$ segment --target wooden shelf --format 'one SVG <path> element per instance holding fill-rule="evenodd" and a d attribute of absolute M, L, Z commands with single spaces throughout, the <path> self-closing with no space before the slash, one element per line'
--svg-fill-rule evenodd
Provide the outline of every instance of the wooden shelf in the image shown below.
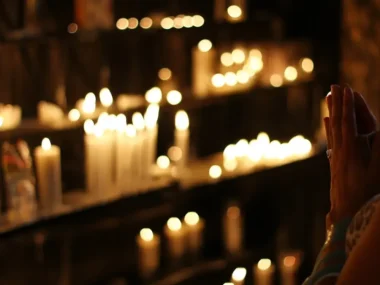
<path fill-rule="evenodd" d="M 154 208 L 164 210 L 161 206 L 159 201 L 163 201 L 167 199 L 166 195 L 168 191 L 176 196 L 181 195 L 182 192 L 188 192 L 206 185 L 210 185 L 233 179 L 237 179 L 246 176 L 276 168 L 280 168 L 295 163 L 300 163 L 313 157 L 318 155 L 322 152 L 320 146 L 316 146 L 314 151 L 310 156 L 303 159 L 291 161 L 281 164 L 271 166 L 263 165 L 253 166 L 231 172 L 224 172 L 220 178 L 216 179 L 211 179 L 208 173 L 209 167 L 215 164 L 222 165 L 222 155 L 218 154 L 201 161 L 196 161 L 190 164 L 187 174 L 179 180 L 172 177 L 161 178 L 150 182 L 144 188 L 139 190 L 138 194 L 120 193 L 110 188 L 108 196 L 101 199 L 95 199 L 89 195 L 83 190 L 74 191 L 64 195 L 64 206 L 49 212 L 40 212 L 31 213 L 28 219 L 18 219 L 13 216 L 9 215 L 3 217 L 0 227 L 0 235 L 10 234 L 19 230 L 47 222 L 51 222 L 57 219 L 81 213 L 122 201 L 128 201 L 130 205 L 135 205 L 128 210 L 132 209 L 141 213 L 145 211 L 148 204 L 139 203 L 138 200 L 150 200 L 155 197 Z"/>

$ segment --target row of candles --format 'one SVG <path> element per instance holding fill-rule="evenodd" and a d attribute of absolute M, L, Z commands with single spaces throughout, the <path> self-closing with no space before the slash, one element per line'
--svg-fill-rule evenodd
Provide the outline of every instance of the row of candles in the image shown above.
<path fill-rule="evenodd" d="M 216 68 L 215 66 L 217 53 L 211 41 L 207 39 L 203 39 L 198 43 L 197 47 L 193 49 L 193 90 L 196 96 L 204 97 L 211 93 L 228 93 L 240 91 L 247 89 L 253 83 L 255 76 L 263 70 L 264 62 L 262 53 L 258 48 L 251 49 L 240 47 L 235 49 L 231 52 L 225 52 L 220 55 L 219 64 L 219 71 L 215 72 Z M 299 62 L 299 67 L 290 65 L 284 65 L 284 55 L 275 51 L 268 58 L 269 63 L 272 74 L 262 79 L 265 84 L 269 84 L 273 87 L 279 87 L 283 85 L 285 81 L 290 83 L 295 81 L 299 77 L 308 77 L 314 71 L 314 63 L 309 57 L 302 58 Z M 280 58 L 275 60 L 275 56 Z"/>
<path fill-rule="evenodd" d="M 151 17 L 146 17 L 139 19 L 134 17 L 128 18 L 121 18 L 117 20 L 116 25 L 117 30 L 133 30 L 139 27 L 145 30 L 153 28 L 161 28 L 167 30 L 174 28 L 176 29 L 189 28 L 198 28 L 203 26 L 206 20 L 200 15 L 192 15 L 194 16 L 186 15 L 178 15 L 174 17 L 163 17 L 158 14 Z M 79 28 L 78 24 L 74 23 L 70 23 L 67 28 L 68 33 L 73 34 L 77 32 Z"/>
<path fill-rule="evenodd" d="M 176 217 L 169 218 L 164 228 L 164 235 L 167 241 L 167 248 L 169 257 L 174 261 L 178 261 L 187 254 L 194 256 L 199 256 L 203 245 L 203 238 L 205 227 L 205 221 L 195 212 L 188 212 L 182 221 Z M 160 255 L 161 241 L 160 236 L 148 228 L 144 228 L 140 232 L 136 239 L 138 250 L 139 270 L 143 276 L 148 276 L 154 273 L 160 267 Z M 243 248 L 242 244 L 243 238 L 242 218 L 238 207 L 234 206 L 228 208 L 223 218 L 224 238 L 225 247 L 228 253 L 233 254 L 239 253 Z M 282 284 L 287 285 L 296 285 L 296 275 L 300 262 L 300 256 L 296 254 L 282 254 L 279 261 L 282 280 Z M 254 272 L 255 284 L 268 285 L 272 285 L 275 268 L 270 259 L 264 259 L 260 260 L 254 267 Z M 247 272 L 246 268 L 238 268 L 232 273 L 231 280 L 232 284 L 239 285 L 244 285 Z"/>

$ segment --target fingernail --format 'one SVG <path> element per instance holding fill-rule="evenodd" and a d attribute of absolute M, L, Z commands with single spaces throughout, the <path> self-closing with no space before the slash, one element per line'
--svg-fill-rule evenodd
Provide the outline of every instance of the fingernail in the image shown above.
<path fill-rule="evenodd" d="M 339 93 L 340 91 L 340 86 L 338 85 L 331 85 L 331 91 L 332 93 L 336 92 Z"/>

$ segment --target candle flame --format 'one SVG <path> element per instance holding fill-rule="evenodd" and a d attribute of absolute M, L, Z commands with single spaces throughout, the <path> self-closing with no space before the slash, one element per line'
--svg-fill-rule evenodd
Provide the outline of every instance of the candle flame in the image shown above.
<path fill-rule="evenodd" d="M 173 218 L 170 218 L 167 222 L 167 226 L 169 230 L 176 232 L 180 230 L 181 230 L 182 226 L 182 224 L 180 220 L 180 219 L 172 217 Z"/>
<path fill-rule="evenodd" d="M 116 127 L 119 132 L 123 131 L 126 128 L 127 124 L 127 119 L 125 115 L 123 114 L 118 114 L 116 117 Z"/>
<path fill-rule="evenodd" d="M 48 138 L 44 138 L 42 141 L 41 146 L 43 150 L 47 150 L 51 149 L 51 143 L 49 139 Z"/>
<path fill-rule="evenodd" d="M 185 215 L 184 219 L 186 224 L 190 226 L 194 226 L 194 225 L 198 224 L 198 223 L 200 219 L 199 215 L 195 212 L 189 212 Z"/>
<path fill-rule="evenodd" d="M 157 123 L 159 114 L 159 105 L 157 104 L 150 104 L 147 109 L 144 116 L 145 126 L 149 129 L 151 129 L 155 127 Z"/>
<path fill-rule="evenodd" d="M 151 104 L 157 104 L 161 102 L 162 98 L 162 92 L 160 88 L 158 87 L 153 87 L 146 92 L 145 97 L 146 101 Z"/>
<path fill-rule="evenodd" d="M 235 282 L 240 282 L 244 280 L 246 276 L 247 272 L 248 271 L 244 268 L 237 268 L 233 271 L 232 276 L 232 280 Z"/>
<path fill-rule="evenodd" d="M 4 119 L 1 115 L 0 117 L 0 127 L 3 126 L 4 120 Z"/>
<path fill-rule="evenodd" d="M 160 169 L 168 169 L 170 165 L 170 161 L 168 157 L 166 156 L 159 156 L 156 161 L 157 165 Z"/>
<path fill-rule="evenodd" d="M 283 261 L 284 266 L 287 267 L 293 267 L 296 263 L 296 257 L 292 256 L 286 256 Z"/>
<path fill-rule="evenodd" d="M 132 122 L 134 126 L 137 130 L 143 130 L 145 126 L 144 118 L 143 118 L 142 114 L 137 112 L 138 113 L 134 113 L 132 117 Z"/>
<path fill-rule="evenodd" d="M 228 7 L 227 12 L 230 17 L 235 19 L 239 18 L 242 14 L 242 10 L 239 6 L 235 5 L 232 5 Z"/>
<path fill-rule="evenodd" d="M 80 113 L 79 110 L 75 109 L 72 109 L 68 114 L 68 116 L 69 120 L 73 122 L 78 121 L 80 117 Z"/>
<path fill-rule="evenodd" d="M 153 240 L 154 238 L 154 234 L 152 230 L 148 228 L 145 228 L 140 231 L 140 235 L 141 239 L 147 242 L 149 242 Z"/>
<path fill-rule="evenodd" d="M 132 137 L 131 138 L 136 136 L 136 129 L 132 124 L 128 124 L 125 129 L 126 133 L 128 137 Z"/>
<path fill-rule="evenodd" d="M 178 105 L 182 100 L 182 95 L 179 91 L 175 90 L 172 90 L 168 92 L 167 96 L 167 100 L 170 105 Z"/>
<path fill-rule="evenodd" d="M 113 99 L 112 94 L 108 88 L 102 88 L 99 95 L 101 104 L 105 107 L 110 107 L 113 103 Z"/>
<path fill-rule="evenodd" d="M 235 206 L 234 206 L 227 208 L 227 217 L 233 219 L 238 219 L 236 218 L 240 217 L 240 211 L 239 207 Z"/>
<path fill-rule="evenodd" d="M 175 118 L 175 125 L 177 130 L 187 130 L 189 127 L 189 118 L 186 112 L 182 110 L 181 110 L 177 112 Z"/>
<path fill-rule="evenodd" d="M 200 51 L 205 52 L 207 52 L 211 50 L 212 46 L 213 46 L 211 41 L 207 39 L 203 39 L 205 40 L 201 40 L 198 44 L 198 47 Z"/>
<path fill-rule="evenodd" d="M 86 134 L 93 134 L 94 132 L 95 125 L 93 121 L 91 119 L 87 119 L 84 123 L 84 130 Z"/>
<path fill-rule="evenodd" d="M 216 179 L 220 178 L 222 174 L 222 170 L 220 166 L 216 165 L 214 165 L 210 167 L 209 171 L 209 175 L 211 178 Z"/>
<path fill-rule="evenodd" d="M 257 266 L 259 270 L 263 271 L 268 270 L 271 266 L 271 260 L 269 259 L 262 259 L 258 262 Z"/>

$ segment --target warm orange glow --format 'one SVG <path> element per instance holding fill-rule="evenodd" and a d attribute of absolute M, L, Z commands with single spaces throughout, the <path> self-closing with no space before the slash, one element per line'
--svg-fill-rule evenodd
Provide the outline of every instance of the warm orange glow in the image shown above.
<path fill-rule="evenodd" d="M 181 222 L 178 218 L 170 218 L 167 222 L 167 226 L 169 230 L 176 232 L 180 231 L 182 227 L 182 223 Z"/>
<path fill-rule="evenodd" d="M 232 219 L 237 219 L 240 215 L 240 209 L 236 206 L 232 206 L 227 209 L 227 216 Z"/>
<path fill-rule="evenodd" d="M 209 171 L 209 175 L 211 178 L 216 179 L 220 178 L 222 174 L 222 170 L 220 166 L 216 165 L 214 165 L 210 167 Z"/>
<path fill-rule="evenodd" d="M 284 266 L 287 267 L 291 267 L 295 266 L 296 262 L 296 257 L 292 256 L 286 256 L 283 261 Z"/>
<path fill-rule="evenodd" d="M 129 23 L 128 19 L 124 18 L 120 18 L 116 23 L 116 25 L 117 29 L 122 30 L 126 30 L 128 27 Z"/>
<path fill-rule="evenodd" d="M 282 79 L 281 75 L 277 74 L 273 74 L 270 78 L 270 84 L 274 87 L 278 87 L 282 86 L 283 82 L 283 77 Z"/>
<path fill-rule="evenodd" d="M 129 21 L 129 29 L 136 29 L 138 26 L 139 22 L 137 18 L 130 18 Z"/>
<path fill-rule="evenodd" d="M 168 17 L 164 18 L 161 22 L 161 26 L 162 28 L 167 30 L 173 28 L 174 26 L 174 20 L 172 18 Z"/>
<path fill-rule="evenodd" d="M 200 51 L 205 52 L 207 52 L 211 50 L 212 46 L 212 42 L 209 40 L 207 39 L 203 39 L 205 40 L 201 40 L 198 44 L 198 47 Z"/>
<path fill-rule="evenodd" d="M 297 68 L 291 67 L 293 66 L 289 66 L 285 69 L 284 74 L 285 78 L 289 81 L 293 81 L 297 79 L 298 73 L 296 69 Z"/>
<path fill-rule="evenodd" d="M 47 150 L 46 151 L 51 149 L 51 143 L 49 139 L 48 138 L 44 138 L 42 141 L 41 146 L 43 150 Z"/>
<path fill-rule="evenodd" d="M 172 75 L 172 71 L 168 68 L 161 68 L 158 73 L 158 77 L 162 80 L 165 81 L 170 79 Z"/>
<path fill-rule="evenodd" d="M 77 32 L 78 30 L 78 25 L 76 23 L 73 23 L 69 24 L 67 29 L 68 31 L 68 33 L 73 34 Z"/>
<path fill-rule="evenodd" d="M 148 29 L 152 27 L 153 23 L 153 20 L 152 19 L 148 17 L 145 17 L 141 19 L 140 23 L 140 27 L 144 29 Z"/>
<path fill-rule="evenodd" d="M 231 5 L 233 6 L 228 7 L 227 12 L 230 17 L 236 19 L 240 17 L 241 17 L 242 13 L 242 11 L 240 7 L 236 5 Z"/>
<path fill-rule="evenodd" d="M 269 259 L 262 259 L 258 262 L 257 266 L 259 270 L 263 271 L 268 270 L 271 266 L 271 260 Z"/>
<path fill-rule="evenodd" d="M 304 71 L 308 73 L 311 73 L 312 72 L 314 68 L 314 64 L 312 60 L 309 58 L 303 58 L 301 62 L 301 66 Z"/>

